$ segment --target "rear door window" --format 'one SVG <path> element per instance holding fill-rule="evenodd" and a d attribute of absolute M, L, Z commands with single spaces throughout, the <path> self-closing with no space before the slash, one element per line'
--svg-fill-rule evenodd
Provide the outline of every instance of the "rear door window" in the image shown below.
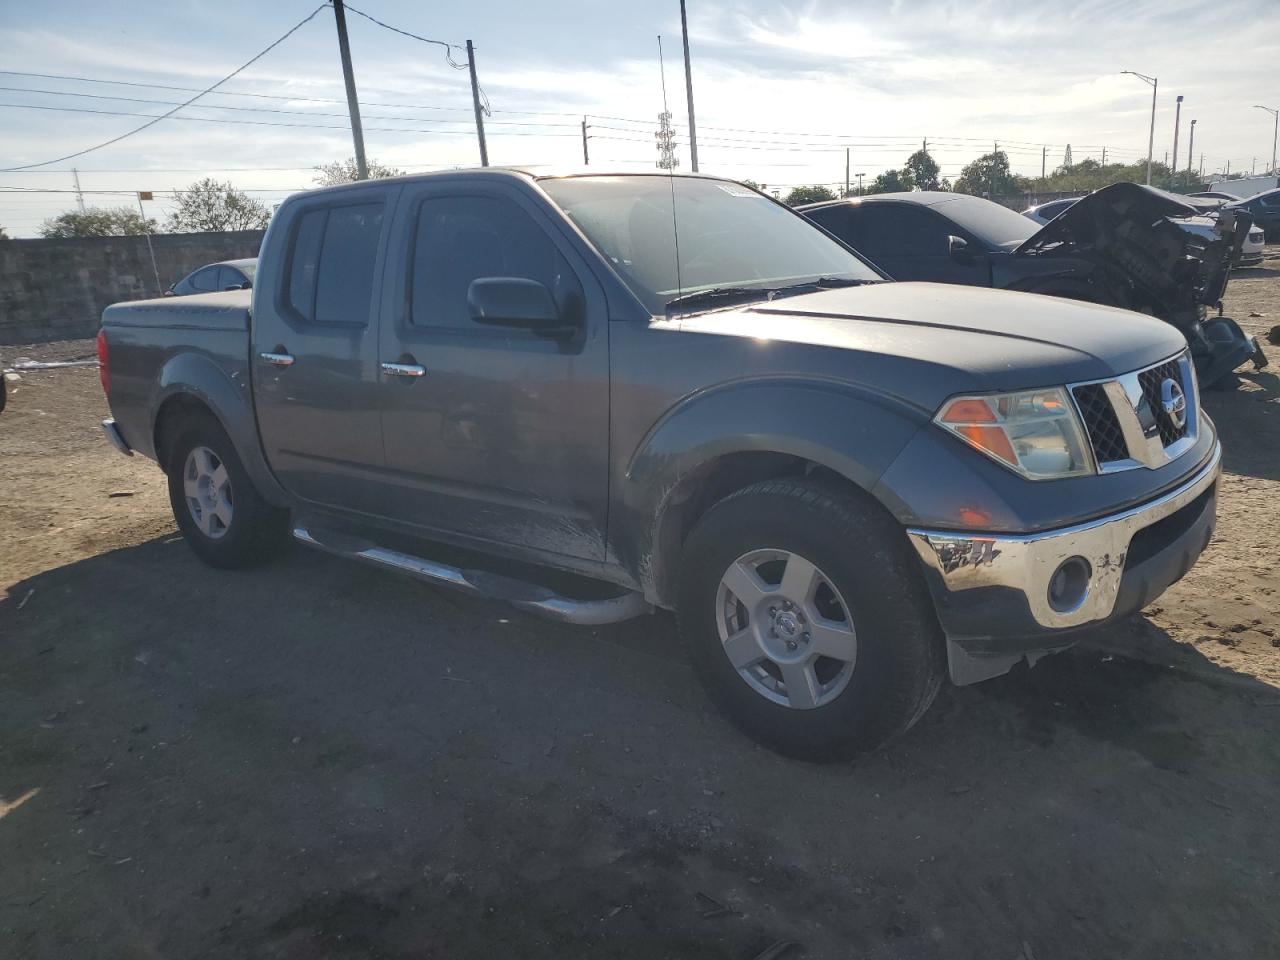
<path fill-rule="evenodd" d="M 285 302 L 297 319 L 314 324 L 367 324 L 369 320 L 383 217 L 383 204 L 379 202 L 310 210 L 299 217 L 294 232 L 286 281 Z"/>

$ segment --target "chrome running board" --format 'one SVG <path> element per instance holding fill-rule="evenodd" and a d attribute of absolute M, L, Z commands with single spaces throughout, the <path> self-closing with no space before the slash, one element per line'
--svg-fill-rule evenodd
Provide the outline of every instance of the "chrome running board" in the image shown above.
<path fill-rule="evenodd" d="M 298 524 L 293 531 L 294 538 L 305 544 L 336 555 L 401 572 L 423 581 L 506 602 L 520 609 L 557 621 L 586 626 L 610 624 L 627 620 L 654 611 L 640 593 L 633 592 L 598 600 L 578 600 L 562 596 L 546 587 L 487 571 L 463 569 L 383 547 L 357 537 L 330 531 L 312 531 Z"/>

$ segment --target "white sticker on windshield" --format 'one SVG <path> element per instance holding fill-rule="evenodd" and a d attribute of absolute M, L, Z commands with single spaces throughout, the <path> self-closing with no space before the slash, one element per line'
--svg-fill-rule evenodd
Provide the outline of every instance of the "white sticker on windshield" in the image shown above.
<path fill-rule="evenodd" d="M 744 186 L 738 184 L 721 182 L 717 184 L 721 190 L 735 197 L 749 197 L 762 198 L 762 195 Z"/>

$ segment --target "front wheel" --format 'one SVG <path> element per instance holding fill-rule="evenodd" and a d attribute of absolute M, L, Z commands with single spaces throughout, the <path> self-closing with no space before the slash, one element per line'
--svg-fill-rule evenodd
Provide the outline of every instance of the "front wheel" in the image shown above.
<path fill-rule="evenodd" d="M 193 551 L 207 564 L 221 568 L 245 567 L 261 562 L 274 553 L 286 538 L 288 511 L 273 507 L 262 498 L 253 485 L 224 429 L 211 417 L 201 417 L 188 424 L 170 448 L 166 469 L 171 505 L 177 525 Z"/>
<path fill-rule="evenodd" d="M 944 666 L 942 639 L 926 592 L 900 527 L 874 504 L 836 486 L 788 479 L 762 482 L 735 493 L 710 509 L 695 527 L 685 546 L 677 608 L 681 631 L 695 665 L 712 698 L 747 735 L 784 754 L 810 760 L 843 759 L 871 750 L 909 728 L 924 713 L 940 686 Z"/>

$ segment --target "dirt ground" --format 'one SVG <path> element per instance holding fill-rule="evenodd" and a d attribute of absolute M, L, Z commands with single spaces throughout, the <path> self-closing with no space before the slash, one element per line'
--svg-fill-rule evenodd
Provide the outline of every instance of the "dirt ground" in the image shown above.
<path fill-rule="evenodd" d="M 897 745 L 855 764 L 820 767 L 783 760 L 745 741 L 704 698 L 664 616 L 596 630 L 558 626 L 299 548 L 257 572 L 222 572 L 202 567 L 175 535 L 160 473 L 149 461 L 118 456 L 97 429 L 106 409 L 93 368 L 23 374 L 0 421 L 0 818 L 0 957 L 541 958 L 980 958 L 990 960 L 1280 956 L 1280 583 L 1273 552 L 1280 523 L 1280 376 L 1247 372 L 1238 390 L 1205 394 L 1226 446 L 1217 539 L 1192 573 L 1142 616 L 1090 635 L 1079 647 L 994 682 L 944 692 L 926 718 Z M 1227 311 L 1260 336 L 1280 321 L 1280 248 L 1266 266 L 1233 279 Z M 91 356 L 91 343 L 4 348 L 6 361 Z"/>

